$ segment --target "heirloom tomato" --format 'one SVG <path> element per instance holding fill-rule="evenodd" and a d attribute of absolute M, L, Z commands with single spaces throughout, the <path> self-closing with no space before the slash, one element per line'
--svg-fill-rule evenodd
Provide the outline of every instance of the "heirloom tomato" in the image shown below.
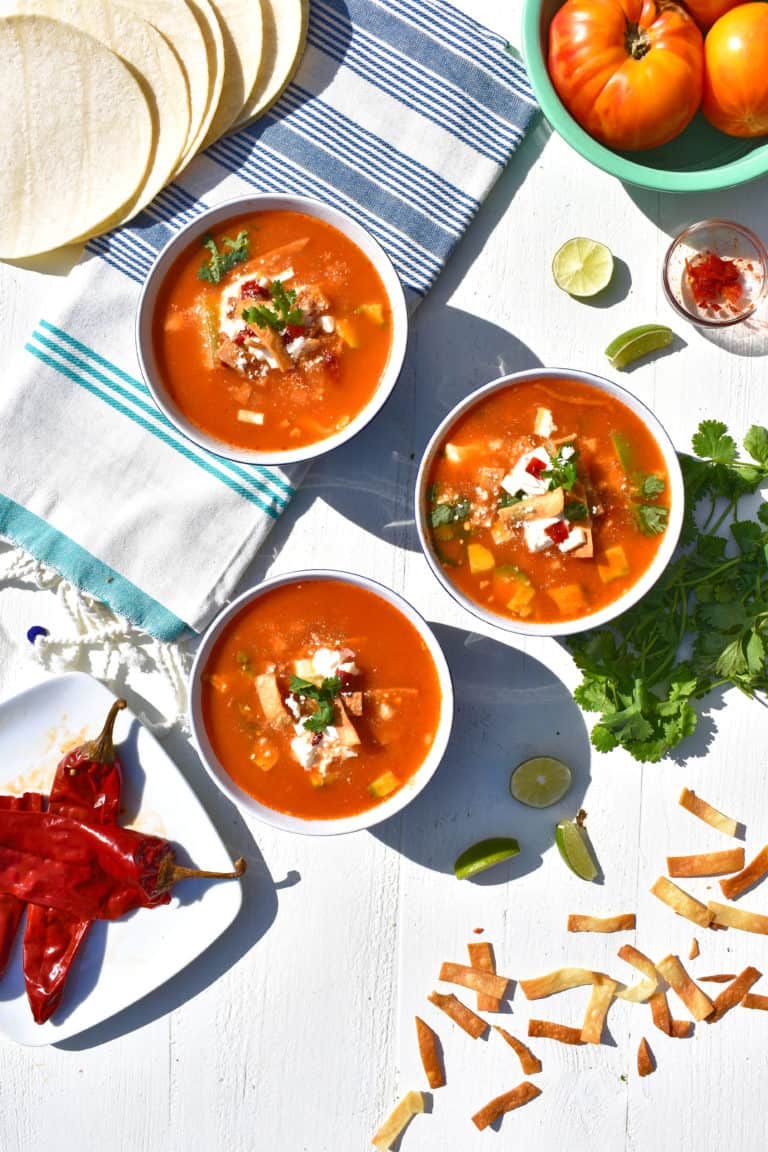
<path fill-rule="evenodd" d="M 548 65 L 553 84 L 566 109 L 589 134 L 610 147 L 627 150 L 647 149 L 666 143 L 685 129 L 699 107 L 703 81 L 703 36 L 692 18 L 679 5 L 653 0 L 567 0 L 550 23 Z"/>
<path fill-rule="evenodd" d="M 768 134 L 768 4 L 760 2 L 742 4 L 722 16 L 710 30 L 705 41 L 705 74 L 702 110 L 707 119 L 717 128 L 731 136 L 754 137 Z"/>
<path fill-rule="evenodd" d="M 696 21 L 702 29 L 706 30 L 710 27 L 724 14 L 741 2 L 741 0 L 683 0 L 685 8 Z"/>

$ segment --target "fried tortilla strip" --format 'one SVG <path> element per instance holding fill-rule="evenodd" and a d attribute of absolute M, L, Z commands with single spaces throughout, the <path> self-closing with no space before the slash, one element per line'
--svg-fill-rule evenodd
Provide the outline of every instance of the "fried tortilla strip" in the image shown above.
<path fill-rule="evenodd" d="M 665 877 L 661 875 L 650 889 L 651 893 L 674 910 L 679 915 L 692 921 L 702 927 L 708 927 L 713 917 L 707 906 L 694 898 Z"/>
<path fill-rule="evenodd" d="M 624 988 L 615 994 L 620 998 L 632 1003 L 642 1003 L 651 999 L 658 986 L 658 976 L 655 965 L 647 956 L 631 945 L 623 945 L 618 952 L 618 957 L 637 969 L 647 978 L 631 988 Z"/>
<path fill-rule="evenodd" d="M 517 524 L 527 519 L 556 517 L 562 514 L 564 507 L 564 489 L 560 487 L 540 495 L 526 497 L 515 503 L 499 509 L 498 514 L 501 521 L 510 524 Z"/>
<path fill-rule="evenodd" d="M 714 1011 L 707 1019 L 707 1023 L 713 1023 L 719 1020 L 731 1009 L 742 1001 L 756 981 L 761 978 L 762 973 L 753 967 L 747 966 L 736 979 L 717 996 L 714 1002 Z"/>
<path fill-rule="evenodd" d="M 698 941 L 695 937 L 692 940 L 689 952 L 688 958 L 692 960 L 696 958 L 700 955 L 700 949 Z"/>
<path fill-rule="evenodd" d="M 738 831 L 738 821 L 725 815 L 697 796 L 693 790 L 683 788 L 679 800 L 680 805 L 703 821 L 727 835 L 735 837 Z"/>
<path fill-rule="evenodd" d="M 493 1024 L 493 1029 L 498 1032 L 508 1045 L 513 1048 L 519 1059 L 523 1073 L 527 1075 L 538 1073 L 541 1071 L 542 1067 L 540 1060 L 532 1054 L 529 1048 L 503 1028 Z"/>
<path fill-rule="evenodd" d="M 282 727 L 287 727 L 290 722 L 290 717 L 283 701 L 278 684 L 276 675 L 272 673 L 266 673 L 255 676 L 255 682 L 256 692 L 266 720 L 269 725 L 277 728 Z"/>
<path fill-rule="evenodd" d="M 691 1035 L 693 1028 L 693 1024 L 691 1021 L 671 1020 L 671 1030 L 670 1034 L 672 1038 L 687 1038 Z"/>
<path fill-rule="evenodd" d="M 424 1112 L 424 1102 L 422 1093 L 417 1091 L 410 1091 L 399 1102 L 384 1123 L 372 1138 L 371 1143 L 379 1152 L 387 1152 L 414 1116 Z"/>
<path fill-rule="evenodd" d="M 710 901 L 707 906 L 713 917 L 712 923 L 726 927 L 736 928 L 745 931 L 768 935 L 768 916 L 752 913 L 746 910 Z"/>
<path fill-rule="evenodd" d="M 567 928 L 568 932 L 584 932 L 607 933 L 634 930 L 636 926 L 636 919 L 635 914 L 621 914 L 611 917 L 603 918 L 585 915 L 577 915 L 573 914 L 568 916 Z"/>
<path fill-rule="evenodd" d="M 470 942 L 467 946 L 470 964 L 473 968 L 496 974 L 495 958 L 492 945 L 488 942 Z M 485 1011 L 498 1012 L 501 1008 L 501 1000 L 482 992 L 477 992 L 477 1011 Z"/>
<path fill-rule="evenodd" d="M 528 1081 L 523 1081 L 514 1089 L 493 1099 L 475 1114 L 471 1117 L 473 1122 L 479 1130 L 483 1130 L 505 1113 L 527 1104 L 541 1094 L 541 1089 Z"/>
<path fill-rule="evenodd" d="M 441 965 L 439 976 L 440 981 L 452 983 L 468 988 L 476 992 L 481 992 L 500 1000 L 505 997 L 509 981 L 505 978 L 489 972 L 455 963 L 445 962 Z"/>
<path fill-rule="evenodd" d="M 768 996 L 756 994 L 747 993 L 741 1002 L 742 1006 L 746 1008 L 768 1011 Z"/>
<path fill-rule="evenodd" d="M 699 981 L 702 982 L 728 983 L 736 978 L 736 974 L 712 974 L 714 975 L 702 976 L 699 977 Z"/>
<path fill-rule="evenodd" d="M 690 977 L 677 956 L 669 955 L 655 965 L 658 970 L 689 1010 L 695 1020 L 700 1020 L 705 1018 L 713 1012 L 714 1006 L 712 1002 Z"/>
<path fill-rule="evenodd" d="M 435 1032 L 417 1015 L 415 1019 L 419 1052 L 422 1063 L 430 1088 L 434 1089 L 444 1086 L 446 1082 L 441 1055 L 439 1038 Z"/>
<path fill-rule="evenodd" d="M 452 994 L 442 994 L 434 990 L 428 997 L 429 1001 L 445 1013 L 460 1027 L 469 1035 L 475 1038 L 482 1036 L 490 1026 Z"/>
<path fill-rule="evenodd" d="M 582 1030 L 553 1022 L 536 1019 L 530 1019 L 528 1025 L 528 1037 L 550 1038 L 570 1045 L 580 1045 L 584 1043 L 582 1039 Z"/>
<path fill-rule="evenodd" d="M 744 867 L 744 851 L 743 847 L 716 852 L 667 857 L 667 868 L 670 876 L 679 878 L 684 877 L 711 876 L 722 875 L 738 871 Z"/>
<path fill-rule="evenodd" d="M 649 1001 L 654 1025 L 666 1035 L 672 1035 L 672 1022 L 666 992 L 662 990 L 656 992 L 651 996 Z"/>
<path fill-rule="evenodd" d="M 768 845 L 765 845 L 753 860 L 737 874 L 719 882 L 723 894 L 727 899 L 734 900 L 749 888 L 761 880 L 768 872 Z"/>
<path fill-rule="evenodd" d="M 519 981 L 520 986 L 526 998 L 530 1000 L 542 998 L 577 987 L 595 984 L 596 976 L 601 975 L 589 970 L 581 968 L 561 968 L 541 977 Z"/>
<path fill-rule="evenodd" d="M 582 1027 L 581 1038 L 583 1042 L 596 1044 L 600 1043 L 607 1013 L 614 998 L 618 983 L 604 976 L 601 981 L 593 986 Z"/>
<path fill-rule="evenodd" d="M 645 1038 L 646 1037 L 642 1037 L 638 1048 L 637 1059 L 637 1066 L 638 1074 L 642 1077 L 649 1075 L 655 1071 L 656 1065 L 650 1049 Z"/>

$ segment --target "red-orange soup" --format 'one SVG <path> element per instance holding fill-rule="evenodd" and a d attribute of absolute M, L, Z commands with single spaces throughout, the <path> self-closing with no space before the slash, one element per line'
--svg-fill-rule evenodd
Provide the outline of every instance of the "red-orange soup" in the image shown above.
<path fill-rule="evenodd" d="M 580 619 L 616 601 L 643 575 L 655 557 L 668 521 L 669 478 L 661 449 L 640 418 L 616 398 L 582 382 L 542 377 L 501 388 L 481 399 L 452 426 L 431 469 L 425 513 L 435 552 L 447 577 L 470 599 L 492 612 L 535 624 Z"/>
<path fill-rule="evenodd" d="M 316 580 L 276 587 L 245 606 L 226 628 L 211 653 L 202 677 L 202 706 L 205 729 L 218 760 L 238 786 L 269 808 L 307 819 L 330 819 L 354 815 L 376 806 L 401 789 L 422 764 L 433 743 L 439 722 L 442 696 L 435 663 L 419 632 L 397 608 L 366 589 L 342 581 Z"/>
<path fill-rule="evenodd" d="M 154 350 L 161 379 L 179 410 L 201 430 L 230 445 L 261 451 L 283 451 L 315 443 L 338 433 L 361 412 L 375 392 L 388 361 L 392 342 L 392 313 L 384 284 L 369 258 L 338 229 L 305 213 L 272 210 L 236 217 L 191 244 L 173 263 L 159 291 L 153 325 Z"/>

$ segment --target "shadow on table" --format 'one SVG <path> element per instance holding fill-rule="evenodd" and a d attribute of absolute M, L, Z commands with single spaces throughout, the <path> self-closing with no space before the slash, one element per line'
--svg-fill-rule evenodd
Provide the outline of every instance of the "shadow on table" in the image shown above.
<path fill-rule="evenodd" d="M 581 805 L 590 776 L 590 745 L 584 719 L 567 688 L 545 665 L 518 649 L 459 629 L 432 624 L 452 671 L 456 703 L 453 733 L 444 761 L 424 791 L 400 814 L 370 830 L 373 835 L 417 863 L 439 872 L 452 873 L 454 860 L 468 846 L 492 836 L 515 836 L 522 850 L 516 858 L 479 874 L 473 883 L 500 884 L 539 868 L 543 853 L 552 847 L 555 822 L 575 815 Z M 563 759 L 573 770 L 573 785 L 564 800 L 546 809 L 532 809 L 514 800 L 509 793 L 509 774 L 518 763 L 535 755 L 551 755 Z"/>

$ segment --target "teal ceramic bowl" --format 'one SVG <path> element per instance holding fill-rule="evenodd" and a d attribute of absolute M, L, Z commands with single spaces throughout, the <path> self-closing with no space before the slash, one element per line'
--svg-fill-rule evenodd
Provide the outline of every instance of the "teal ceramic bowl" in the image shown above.
<path fill-rule="evenodd" d="M 568 144 L 593 164 L 623 181 L 638 186 L 661 191 L 690 193 L 731 187 L 757 178 L 768 172 L 768 137 L 746 140 L 727 136 L 713 128 L 699 112 L 683 134 L 661 147 L 641 152 L 624 152 L 603 146 L 584 131 L 563 106 L 549 78 L 546 62 L 549 24 L 563 0 L 525 0 L 522 37 L 524 58 L 533 90 L 546 118 Z"/>

